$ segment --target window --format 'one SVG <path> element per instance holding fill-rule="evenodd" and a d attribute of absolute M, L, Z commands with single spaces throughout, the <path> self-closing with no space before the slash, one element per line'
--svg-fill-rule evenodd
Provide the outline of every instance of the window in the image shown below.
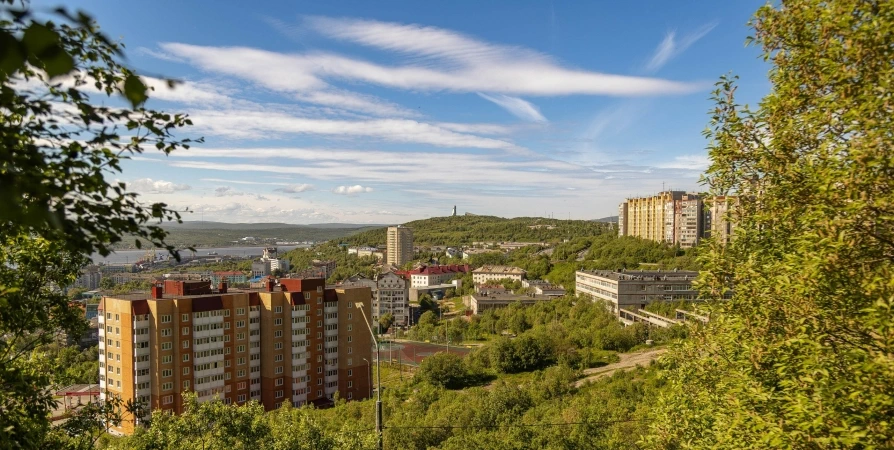
<path fill-rule="evenodd" d="M 245 402 L 246 400 L 246 395 L 244 394 L 239 394 L 237 398 L 237 402 Z"/>
<path fill-rule="evenodd" d="M 181 322 L 188 322 L 189 320 L 189 314 L 181 314 Z"/>
<path fill-rule="evenodd" d="M 276 350 L 280 350 L 284 347 L 283 346 L 282 342 L 278 342 L 274 343 L 274 349 Z"/>
<path fill-rule="evenodd" d="M 322 362 L 323 355 L 317 355 L 317 362 Z"/>
<path fill-rule="evenodd" d="M 172 343 L 170 342 L 165 342 L 161 344 L 161 349 L 164 350 L 171 350 L 172 348 Z"/>
<path fill-rule="evenodd" d="M 243 381 L 244 382 L 241 382 L 237 383 L 237 390 L 242 390 L 247 389 L 247 383 Z"/>
<path fill-rule="evenodd" d="M 174 372 L 170 369 L 165 369 L 163 370 L 162 371 L 162 377 L 171 377 L 173 373 Z"/>
<path fill-rule="evenodd" d="M 348 320 L 352 320 L 352 313 L 348 313 Z"/>
<path fill-rule="evenodd" d="M 281 378 L 275 380 L 275 386 L 282 386 L 283 384 L 283 379 Z"/>
<path fill-rule="evenodd" d="M 323 323 L 322 320 L 318 320 L 317 323 L 317 327 L 321 327 Z"/>
<path fill-rule="evenodd" d="M 352 336 L 348 336 L 347 338 L 347 342 L 350 343 L 352 342 Z"/>
<path fill-rule="evenodd" d="M 275 354 L 274 360 L 275 362 L 279 362 L 283 361 L 283 355 L 279 354 L 277 354 L 276 356 Z"/>
<path fill-rule="evenodd" d="M 226 347 L 225 350 L 225 354 L 227 355 L 231 354 L 231 347 Z"/>
<path fill-rule="evenodd" d="M 188 335 L 189 333 L 189 327 L 182 327 L 181 335 Z"/>
<path fill-rule="evenodd" d="M 224 324 L 224 328 L 228 330 L 229 328 L 230 330 L 230 322 L 225 322 Z"/>
<path fill-rule="evenodd" d="M 347 396 L 347 400 L 348 398 L 349 400 L 353 398 L 353 394 L 352 392 L 348 392 Z"/>
<path fill-rule="evenodd" d="M 274 313 L 279 314 L 283 313 L 282 312 L 282 306 L 275 306 L 274 309 Z"/>
<path fill-rule="evenodd" d="M 322 332 L 317 332 L 317 339 L 321 339 L 322 337 Z"/>
<path fill-rule="evenodd" d="M 230 342 L 230 335 L 225 335 L 224 338 L 224 342 Z"/>
<path fill-rule="evenodd" d="M 238 341 L 239 340 L 244 340 L 245 338 L 245 333 L 237 333 L 236 337 Z"/>
<path fill-rule="evenodd" d="M 353 360 L 352 358 L 348 358 L 347 360 L 347 364 L 348 366 L 352 366 L 353 364 Z M 349 372 L 350 374 L 350 371 Z"/>
<path fill-rule="evenodd" d="M 321 366 L 317 367 L 317 372 L 318 374 L 322 374 L 323 372 L 323 368 L 324 367 Z"/>
<path fill-rule="evenodd" d="M 183 388 L 184 390 L 188 390 L 190 387 L 190 381 L 188 380 L 184 380 L 183 383 Z"/>
<path fill-rule="evenodd" d="M 230 380 L 232 376 L 231 372 L 226 372 L 225 374 L 225 378 L 226 380 Z"/>
<path fill-rule="evenodd" d="M 305 301 L 306 300 L 310 300 L 310 292 L 308 291 L 306 292 L 304 292 Z"/>
<path fill-rule="evenodd" d="M 190 341 L 189 340 L 185 340 L 183 341 L 182 342 L 182 348 L 186 349 L 189 348 Z"/>
<path fill-rule="evenodd" d="M 190 372 L 190 368 L 188 367 L 183 367 L 182 370 L 182 374 L 184 375 L 188 375 Z"/>
<path fill-rule="evenodd" d="M 322 397 L 322 390 L 318 390 L 317 393 L 317 397 Z"/>
<path fill-rule="evenodd" d="M 225 386 L 225 391 L 226 393 L 230 393 L 232 389 L 230 384 Z"/>
<path fill-rule="evenodd" d="M 231 360 L 227 359 L 229 360 L 225 360 L 225 367 L 227 367 L 227 368 L 231 366 Z"/>
<path fill-rule="evenodd" d="M 119 314 L 115 314 L 115 320 L 118 321 L 120 320 L 120 316 Z"/>
<path fill-rule="evenodd" d="M 276 391 L 275 392 L 275 397 L 278 398 L 282 398 L 283 396 L 283 390 L 278 390 Z"/>
<path fill-rule="evenodd" d="M 277 338 L 281 338 L 283 335 L 282 330 L 278 330 L 274 332 L 274 337 Z"/>
<path fill-rule="evenodd" d="M 189 361 L 190 359 L 190 355 L 187 353 L 182 355 L 182 361 L 185 362 Z"/>
<path fill-rule="evenodd" d="M 347 326 L 347 331 L 350 332 L 352 331 L 352 326 L 353 325 L 349 324 Z"/>
<path fill-rule="evenodd" d="M 239 357 L 241 358 L 237 358 L 237 365 L 244 365 L 246 361 L 247 360 L 243 357 Z"/>
<path fill-rule="evenodd" d="M 161 318 L 161 323 L 170 323 L 171 321 L 171 315 L 162 315 Z"/>
<path fill-rule="evenodd" d="M 243 320 L 238 320 L 240 321 L 236 321 L 236 326 L 237 328 L 241 328 L 245 327 L 245 321 Z"/>
<path fill-rule="evenodd" d="M 112 313 L 107 313 L 106 315 L 106 319 L 109 320 L 111 320 L 112 315 L 110 314 Z"/>
<path fill-rule="evenodd" d="M 224 310 L 223 314 L 225 318 L 230 316 L 230 310 Z"/>
<path fill-rule="evenodd" d="M 353 375 L 352 370 L 353 369 L 348 369 L 347 372 L 347 374 L 349 377 Z"/>
<path fill-rule="evenodd" d="M 238 370 L 237 373 L 237 377 L 244 377 L 245 375 L 245 370 Z"/>
<path fill-rule="evenodd" d="M 317 351 L 322 351 L 322 349 L 323 345 L 321 344 L 317 344 Z"/>
<path fill-rule="evenodd" d="M 237 352 L 245 352 L 245 347 L 244 345 L 241 345 L 237 346 Z"/>
<path fill-rule="evenodd" d="M 281 366 L 277 366 L 275 369 L 275 374 L 279 374 L 283 373 L 283 367 Z"/>
<path fill-rule="evenodd" d="M 162 404 L 166 405 L 174 403 L 173 402 L 173 395 L 167 395 L 162 398 Z"/>
<path fill-rule="evenodd" d="M 350 388 L 354 387 L 353 386 L 353 381 L 349 380 L 347 383 L 347 387 Z"/>
<path fill-rule="evenodd" d="M 283 325 L 282 324 L 282 318 L 276 318 L 274 321 L 274 325 L 277 326 Z"/>
<path fill-rule="evenodd" d="M 348 302 L 347 304 L 347 308 L 349 309 L 353 308 L 353 306 L 352 302 Z"/>
<path fill-rule="evenodd" d="M 348 347 L 348 352 L 346 353 L 351 354 L 352 354 L 352 347 Z"/>

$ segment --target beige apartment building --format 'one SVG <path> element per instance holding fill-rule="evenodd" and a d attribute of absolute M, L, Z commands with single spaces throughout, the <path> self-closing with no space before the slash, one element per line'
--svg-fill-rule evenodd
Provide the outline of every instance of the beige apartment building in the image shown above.
<path fill-rule="evenodd" d="M 387 238 L 386 263 L 400 268 L 405 264 L 413 260 L 414 255 L 413 232 L 411 228 L 399 225 L 387 228 Z"/>
<path fill-rule="evenodd" d="M 716 196 L 706 200 L 705 215 L 705 229 L 706 237 L 714 237 L 719 241 L 725 243 L 729 243 L 732 237 L 735 227 L 735 221 L 730 218 L 731 211 L 734 210 L 739 201 L 739 197 L 735 196 Z"/>
<path fill-rule="evenodd" d="M 633 236 L 688 248 L 698 245 L 701 239 L 711 236 L 713 229 L 715 235 L 720 235 L 727 243 L 732 233 L 732 227 L 726 219 L 726 212 L 734 197 L 717 197 L 723 201 L 712 200 L 709 207 L 705 205 L 707 200 L 698 194 L 679 191 L 666 191 L 652 197 L 632 198 L 619 205 L 618 220 L 619 236 Z"/>
<path fill-rule="evenodd" d="M 252 400 L 260 402 L 269 411 L 287 402 L 297 406 L 311 403 L 320 406 L 328 405 L 337 391 L 340 398 L 363 399 L 369 396 L 369 366 L 364 360 L 371 360 L 371 338 L 362 315 L 354 303 L 361 302 L 368 316 L 371 296 L 368 288 L 325 288 L 323 279 L 283 279 L 277 287 L 271 278 L 262 290 L 229 290 L 223 281 L 215 290 L 208 281 L 166 281 L 153 286 L 150 293 L 103 298 L 99 310 L 99 352 L 101 400 L 111 396 L 142 402 L 149 414 L 141 418 L 126 416 L 121 426 L 113 428 L 115 432 L 128 434 L 159 410 L 183 413 L 185 392 L 194 392 L 201 403 L 219 398 L 226 403 L 240 405 Z"/>

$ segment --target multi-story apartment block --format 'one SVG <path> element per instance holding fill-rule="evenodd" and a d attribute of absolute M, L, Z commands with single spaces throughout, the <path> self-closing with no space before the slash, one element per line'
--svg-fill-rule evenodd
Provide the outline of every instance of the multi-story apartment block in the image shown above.
<path fill-rule="evenodd" d="M 730 216 L 731 212 L 738 203 L 740 197 L 734 196 L 716 196 L 706 200 L 704 230 L 707 237 L 712 237 L 724 243 L 728 243 L 731 239 L 735 228 L 735 222 Z"/>
<path fill-rule="evenodd" d="M 372 312 L 375 322 L 381 316 L 390 312 L 394 318 L 394 324 L 398 326 L 405 326 L 409 324 L 409 281 L 393 272 L 387 272 L 379 275 L 373 280 L 360 275 L 350 277 L 342 282 L 341 286 L 360 286 L 370 288 L 372 297 Z"/>
<path fill-rule="evenodd" d="M 486 265 L 472 271 L 473 283 L 480 284 L 498 280 L 507 279 L 520 281 L 524 279 L 527 272 L 519 267 L 491 265 Z"/>
<path fill-rule="evenodd" d="M 323 277 L 327 279 L 334 273 L 337 267 L 336 261 L 332 260 L 323 261 L 319 260 L 313 260 L 311 264 L 312 268 L 320 270 L 324 274 Z"/>
<path fill-rule="evenodd" d="M 445 284 L 470 271 L 469 265 L 423 265 L 413 270 L 405 272 L 405 276 L 409 279 L 412 287 L 422 287 Z"/>
<path fill-rule="evenodd" d="M 702 238 L 710 236 L 712 217 L 724 217 L 721 211 L 729 205 L 729 201 L 712 202 L 715 206 L 716 211 L 705 207 L 705 199 L 698 194 L 675 191 L 667 191 L 651 197 L 629 199 L 619 206 L 618 227 L 620 236 L 633 236 L 688 248 L 696 246 Z M 731 225 L 725 222 L 717 227 L 719 232 L 731 230 Z"/>
<path fill-rule="evenodd" d="M 285 403 L 326 405 L 337 391 L 342 399 L 362 399 L 368 397 L 370 391 L 368 379 L 371 341 L 363 316 L 354 305 L 359 302 L 369 311 L 370 291 L 363 288 L 325 289 L 323 279 L 283 279 L 278 289 L 270 278 L 263 290 L 229 290 L 224 282 L 214 289 L 209 281 L 167 281 L 153 286 L 150 294 L 103 298 L 99 310 L 99 354 L 101 399 L 113 396 L 144 403 L 150 413 L 142 418 L 128 417 L 112 431 L 127 434 L 158 410 L 183 413 L 185 392 L 194 392 L 200 402 L 220 399 L 226 403 L 240 405 L 252 400 L 262 403 L 268 411 Z"/>
<path fill-rule="evenodd" d="M 276 247 L 268 247 L 264 248 L 262 257 L 258 260 L 252 263 L 252 277 L 264 277 L 272 274 L 274 271 L 279 270 L 284 273 L 288 273 L 290 269 L 290 261 L 287 259 L 282 259 L 278 258 Z"/>
<path fill-rule="evenodd" d="M 673 206 L 673 201 L 681 199 L 684 192 L 680 191 L 665 191 L 654 196 L 629 199 L 619 207 L 619 236 L 633 236 L 660 242 L 668 242 L 668 237 L 666 233 L 668 218 L 669 214 L 672 222 Z M 672 203 L 669 209 L 667 203 Z"/>
<path fill-rule="evenodd" d="M 576 271 L 576 294 L 584 295 L 596 300 L 603 300 L 613 313 L 619 314 L 621 309 L 628 309 L 637 310 L 652 302 L 659 301 L 694 300 L 698 298 L 697 290 L 693 289 L 692 284 L 698 273 L 693 271 L 597 271 Z"/>
<path fill-rule="evenodd" d="M 414 253 L 413 240 L 413 230 L 410 228 L 399 225 L 387 228 L 387 238 L 386 261 L 388 264 L 399 267 L 413 260 Z"/>

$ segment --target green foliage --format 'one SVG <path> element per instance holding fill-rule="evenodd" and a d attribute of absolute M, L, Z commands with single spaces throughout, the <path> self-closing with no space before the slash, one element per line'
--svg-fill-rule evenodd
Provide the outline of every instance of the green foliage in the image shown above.
<path fill-rule="evenodd" d="M 366 230 L 372 229 L 372 227 L 349 228 L 319 228 L 311 226 L 282 224 L 282 227 L 272 228 L 238 229 L 230 229 L 216 228 L 220 225 L 213 223 L 206 228 L 184 228 L 180 226 L 163 227 L 167 233 L 166 242 L 179 248 L 190 247 L 198 248 L 229 247 L 243 245 L 240 240 L 248 235 L 256 238 L 257 242 L 265 242 L 269 245 L 278 241 L 299 242 L 311 241 L 316 242 L 335 240 Z M 116 248 L 124 249 L 137 248 L 133 241 L 117 243 Z"/>
<path fill-rule="evenodd" d="M 394 317 L 392 313 L 388 312 L 379 317 L 379 321 L 378 321 L 382 331 L 387 331 L 391 327 L 394 322 Z"/>
<path fill-rule="evenodd" d="M 57 344 L 51 344 L 36 350 L 36 354 L 41 358 L 45 358 L 52 369 L 52 385 L 62 387 L 73 384 L 99 384 L 99 370 L 98 347 L 94 346 L 82 351 L 76 346 L 61 346 Z"/>
<path fill-rule="evenodd" d="M 755 110 L 736 104 L 734 78 L 719 81 L 709 130 L 711 165 L 705 177 L 713 195 L 736 193 L 742 198 L 730 216 L 737 224 L 734 239 L 727 247 L 714 242 L 703 255 L 702 296 L 711 299 L 712 322 L 695 330 L 689 340 L 670 353 L 665 372 L 671 384 L 653 414 L 654 425 L 645 444 L 653 448 L 889 448 L 894 440 L 894 358 L 894 192 L 892 88 L 894 81 L 894 46 L 894 2 L 788 0 L 760 8 L 752 20 L 754 39 L 773 66 L 769 74 L 772 89 Z M 729 302 L 718 301 L 732 287 L 733 295 Z"/>
<path fill-rule="evenodd" d="M 415 375 L 416 381 L 425 382 L 437 386 L 452 389 L 460 388 L 465 386 L 469 379 L 469 374 L 461 356 L 453 353 L 439 352 L 424 359 L 421 364 Z"/>
<path fill-rule="evenodd" d="M 523 217 L 508 219 L 491 216 L 448 216 L 408 222 L 404 225 L 414 229 L 414 244 L 419 245 L 469 245 L 477 241 L 495 242 L 506 241 L 537 242 L 558 242 L 565 238 L 577 236 L 592 236 L 614 233 L 607 223 L 576 220 L 572 221 L 552 219 Z M 356 234 L 345 239 L 349 245 L 384 245 L 386 241 L 385 227 Z M 553 225 L 555 229 L 549 230 L 546 227 L 531 229 L 531 225 Z"/>

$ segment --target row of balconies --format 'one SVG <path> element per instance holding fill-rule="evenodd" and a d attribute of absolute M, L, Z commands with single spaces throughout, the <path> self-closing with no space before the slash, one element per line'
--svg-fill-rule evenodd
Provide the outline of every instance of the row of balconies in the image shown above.
<path fill-rule="evenodd" d="M 207 364 L 205 363 L 222 362 L 224 359 L 224 354 L 215 354 L 213 355 L 199 357 L 194 359 L 194 365 Z"/>
<path fill-rule="evenodd" d="M 220 337 L 224 335 L 224 328 L 219 328 L 217 329 L 213 329 L 194 332 L 194 338 Z"/>

